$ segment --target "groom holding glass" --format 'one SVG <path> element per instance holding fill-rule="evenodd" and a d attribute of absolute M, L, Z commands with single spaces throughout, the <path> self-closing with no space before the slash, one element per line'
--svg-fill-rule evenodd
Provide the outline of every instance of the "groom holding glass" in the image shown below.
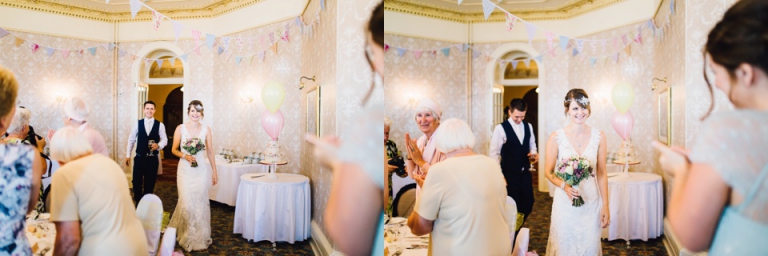
<path fill-rule="evenodd" d="M 133 181 L 132 181 L 135 203 L 138 204 L 143 195 L 153 193 L 157 175 L 159 163 L 158 151 L 166 146 L 168 141 L 166 131 L 164 125 L 153 117 L 156 110 L 154 101 L 146 101 L 143 106 L 144 119 L 138 120 L 137 125 L 133 126 L 132 130 L 128 139 L 127 152 L 127 156 L 125 162 L 126 166 L 130 166 L 130 159 L 134 144 L 138 143 L 136 149 L 135 160 L 133 170 Z"/>
<path fill-rule="evenodd" d="M 532 176 L 529 170 L 538 159 L 537 149 L 535 137 L 532 125 L 523 121 L 527 110 L 527 104 L 523 99 L 515 98 L 510 101 L 508 113 L 509 119 L 496 126 L 491 139 L 490 152 L 489 154 L 491 158 L 500 159 L 500 164 L 507 186 L 507 195 L 513 198 L 517 206 L 518 215 L 515 235 L 532 211 L 534 203 L 532 180 Z M 520 220 L 519 214 L 523 214 L 522 220 Z"/>

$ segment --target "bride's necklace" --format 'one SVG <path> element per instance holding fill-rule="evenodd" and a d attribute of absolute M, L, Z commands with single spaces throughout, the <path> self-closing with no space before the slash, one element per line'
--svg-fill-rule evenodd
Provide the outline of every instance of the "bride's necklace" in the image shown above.
<path fill-rule="evenodd" d="M 581 145 L 583 138 L 583 132 L 577 134 L 572 128 L 571 131 L 571 135 L 572 133 L 577 142 L 577 149 L 581 149 Z"/>

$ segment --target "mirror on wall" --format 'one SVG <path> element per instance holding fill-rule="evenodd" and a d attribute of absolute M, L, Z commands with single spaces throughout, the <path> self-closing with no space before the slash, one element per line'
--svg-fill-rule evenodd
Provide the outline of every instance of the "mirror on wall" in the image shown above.
<path fill-rule="evenodd" d="M 306 129 L 307 133 L 314 134 L 317 136 L 321 136 L 320 129 L 320 86 L 315 86 L 317 87 L 312 88 L 307 91 L 306 100 L 307 111 L 306 120 L 307 127 Z"/>

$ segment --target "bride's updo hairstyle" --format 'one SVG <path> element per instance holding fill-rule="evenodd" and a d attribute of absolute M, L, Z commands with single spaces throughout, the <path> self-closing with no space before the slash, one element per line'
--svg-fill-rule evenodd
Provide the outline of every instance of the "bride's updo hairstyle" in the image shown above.
<path fill-rule="evenodd" d="M 586 91 L 580 88 L 576 88 L 569 90 L 565 97 L 564 104 L 564 109 L 565 109 L 564 113 L 567 114 L 571 101 L 575 101 L 580 107 L 587 109 L 591 113 L 591 109 L 589 99 Z"/>
<path fill-rule="evenodd" d="M 204 117 L 204 108 L 202 103 L 198 100 L 194 100 L 190 102 L 188 106 L 188 114 L 192 107 L 194 107 L 199 113 L 200 111 L 201 116 Z"/>

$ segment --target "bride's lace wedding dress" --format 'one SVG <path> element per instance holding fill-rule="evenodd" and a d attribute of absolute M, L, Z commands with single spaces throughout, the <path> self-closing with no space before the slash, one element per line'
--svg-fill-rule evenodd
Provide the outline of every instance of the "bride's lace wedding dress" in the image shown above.
<path fill-rule="evenodd" d="M 177 170 L 178 202 L 174 211 L 168 227 L 173 227 L 177 229 L 177 241 L 186 251 L 205 250 L 212 242 L 211 236 L 210 213 L 210 205 L 208 195 L 209 188 L 212 184 L 212 175 L 211 166 L 207 158 L 206 149 L 194 155 L 198 164 L 198 167 L 191 167 L 190 163 L 184 159 L 180 159 Z M 204 124 L 197 136 L 192 136 L 188 133 L 185 123 L 182 127 L 181 145 L 192 137 L 200 138 L 203 142 L 206 140 L 207 128 Z M 181 151 L 188 155 L 190 153 L 182 148 Z"/>
<path fill-rule="evenodd" d="M 600 224 L 602 201 L 596 177 L 591 177 L 582 181 L 578 186 L 585 204 L 580 207 L 574 207 L 567 194 L 561 188 L 556 188 L 552 208 L 550 229 L 546 252 L 547 256 L 560 255 L 589 256 L 602 255 L 601 243 L 600 239 L 602 230 Z M 597 164 L 597 155 L 600 142 L 600 130 L 591 127 L 591 136 L 587 146 L 581 156 L 586 157 L 594 168 Z M 579 155 L 568 140 L 563 129 L 556 130 L 558 147 L 558 164 L 561 159 Z"/>

